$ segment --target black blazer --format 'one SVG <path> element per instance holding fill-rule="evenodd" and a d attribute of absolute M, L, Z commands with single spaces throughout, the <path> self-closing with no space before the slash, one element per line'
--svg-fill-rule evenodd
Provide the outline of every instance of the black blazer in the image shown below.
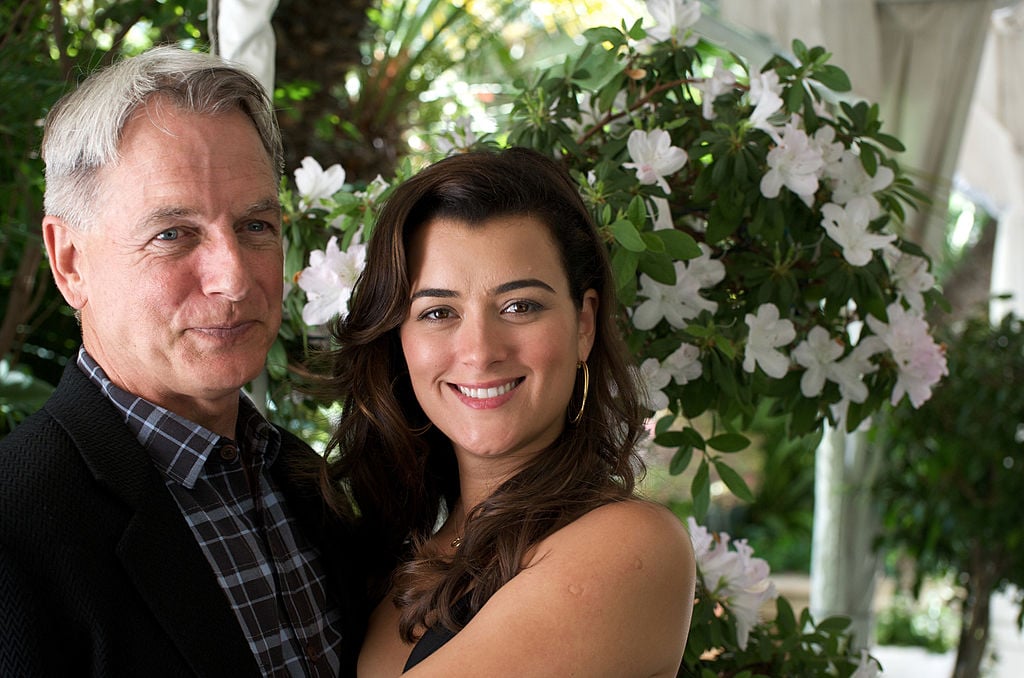
<path fill-rule="evenodd" d="M 49 402 L 0 442 L 0 675 L 7 676 L 259 676 L 258 667 L 226 598 L 163 479 L 110 402 L 71 361 Z M 315 486 L 292 480 L 287 472 L 298 458 L 314 453 L 304 443 L 283 431 L 283 446 L 273 472 L 310 542 L 319 547 L 330 576 L 330 595 L 339 602 L 345 620 L 342 676 L 352 674 L 367 614 L 359 555 L 348 528 L 327 511 Z"/>

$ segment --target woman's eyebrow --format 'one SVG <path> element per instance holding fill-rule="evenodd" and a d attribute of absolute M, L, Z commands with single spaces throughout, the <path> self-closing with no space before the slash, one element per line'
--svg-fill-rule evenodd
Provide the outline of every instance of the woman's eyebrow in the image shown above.
<path fill-rule="evenodd" d="M 546 283 L 538 279 L 531 278 L 527 279 L 513 280 L 502 284 L 493 289 L 492 293 L 496 295 L 526 288 L 539 288 L 547 291 L 551 293 L 556 293 L 556 290 Z M 457 298 L 460 296 L 458 292 L 451 290 L 440 288 L 425 288 L 416 292 L 411 295 L 412 300 L 426 297 L 437 298 Z"/>
<path fill-rule="evenodd" d="M 501 294 L 520 289 L 534 287 L 540 288 L 552 293 L 556 292 L 554 288 L 541 280 L 533 278 L 505 282 L 494 289 L 494 294 Z"/>
<path fill-rule="evenodd" d="M 413 300 L 426 297 L 439 298 L 456 298 L 460 295 L 457 292 L 450 290 L 438 288 L 426 288 L 416 292 L 411 295 L 411 299 Z"/>

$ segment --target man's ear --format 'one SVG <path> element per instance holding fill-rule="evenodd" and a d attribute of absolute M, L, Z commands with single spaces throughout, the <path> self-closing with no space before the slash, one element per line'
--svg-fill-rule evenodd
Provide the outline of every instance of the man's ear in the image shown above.
<path fill-rule="evenodd" d="M 43 237 L 53 276 L 56 283 L 67 303 L 74 308 L 80 310 L 85 305 L 87 297 L 83 267 L 84 261 L 81 247 L 84 241 L 84 234 L 70 226 L 62 218 L 46 215 L 42 222 Z"/>

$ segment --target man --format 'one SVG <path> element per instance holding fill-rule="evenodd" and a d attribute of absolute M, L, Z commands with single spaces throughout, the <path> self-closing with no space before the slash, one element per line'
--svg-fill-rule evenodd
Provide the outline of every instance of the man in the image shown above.
<path fill-rule="evenodd" d="M 46 121 L 43 144 L 47 180 L 43 234 L 55 282 L 80 318 L 83 344 L 48 403 L 0 443 L 0 675 L 203 676 L 349 676 L 363 621 L 352 554 L 344 526 L 325 508 L 317 491 L 314 453 L 297 439 L 267 422 L 239 389 L 260 372 L 280 325 L 283 276 L 281 221 L 277 193 L 282 165 L 281 141 L 270 103 L 255 78 L 213 56 L 159 47 L 94 75 L 54 107 Z"/>

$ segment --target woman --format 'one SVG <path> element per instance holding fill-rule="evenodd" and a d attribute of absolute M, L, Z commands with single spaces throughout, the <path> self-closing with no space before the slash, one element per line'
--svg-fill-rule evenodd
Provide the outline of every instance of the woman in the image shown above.
<path fill-rule="evenodd" d="M 635 497 L 636 445 L 643 432 L 644 411 L 616 323 L 617 306 L 606 251 L 573 182 L 556 163 L 530 150 L 511 149 L 498 153 L 473 153 L 444 159 L 399 186 L 383 208 L 368 246 L 366 267 L 350 302 L 350 314 L 337 326 L 332 383 L 343 395 L 344 409 L 332 443 L 328 482 L 346 489 L 337 502 L 355 501 L 369 530 L 401 562 L 384 584 L 387 591 L 372 617 L 359 662 L 360 676 L 611 676 L 675 676 L 685 644 L 693 602 L 696 565 L 683 525 L 668 510 Z"/>

